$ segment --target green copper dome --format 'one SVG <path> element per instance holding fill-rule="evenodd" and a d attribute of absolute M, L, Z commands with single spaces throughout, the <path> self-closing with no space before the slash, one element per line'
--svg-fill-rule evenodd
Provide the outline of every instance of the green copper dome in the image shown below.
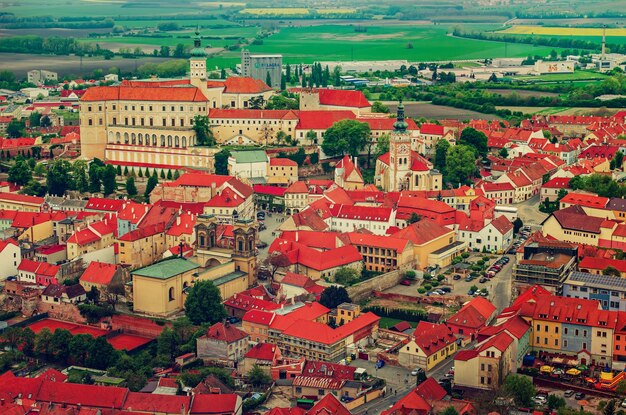
<path fill-rule="evenodd" d="M 200 37 L 198 27 L 195 32 L 194 44 L 194 48 L 190 51 L 190 55 L 193 57 L 206 57 L 206 53 L 204 49 L 202 48 L 201 43 L 201 39 Z"/>
<path fill-rule="evenodd" d="M 404 132 L 408 129 L 408 124 L 405 120 L 404 110 L 404 106 L 402 102 L 402 100 L 400 100 L 397 110 L 397 119 L 395 123 L 393 124 L 394 128 L 395 131 L 400 132 Z"/>

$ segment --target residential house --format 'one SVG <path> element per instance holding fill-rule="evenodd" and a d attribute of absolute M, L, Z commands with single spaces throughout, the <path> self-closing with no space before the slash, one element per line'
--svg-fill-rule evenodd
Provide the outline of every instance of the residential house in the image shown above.
<path fill-rule="evenodd" d="M 254 366 L 258 366 L 268 375 L 270 374 L 270 370 L 272 366 L 276 365 L 277 361 L 281 359 L 282 355 L 279 348 L 275 345 L 267 343 L 258 343 L 253 346 L 245 353 L 243 361 L 238 371 L 243 374 L 247 374 L 252 370 Z"/>
<path fill-rule="evenodd" d="M 249 338 L 248 334 L 234 326 L 227 323 L 216 323 L 207 329 L 207 333 L 197 338 L 196 342 L 198 358 L 208 361 L 216 361 L 229 364 L 231 365 L 243 359 L 249 348 L 248 342 Z"/>
<path fill-rule="evenodd" d="M 36 284 L 38 285 L 47 286 L 51 284 L 59 284 L 58 278 L 60 273 L 60 266 L 50 264 L 46 262 L 40 262 L 27 259 L 22 259 L 17 268 L 18 272 L 18 281 Z"/>
<path fill-rule="evenodd" d="M 444 324 L 435 324 L 421 321 L 416 328 L 414 334 L 409 340 L 407 344 L 402 346 L 398 351 L 398 362 L 401 366 L 409 368 L 420 368 L 429 371 L 457 352 L 457 340 L 455 335 L 449 327 Z"/>
<path fill-rule="evenodd" d="M 546 201 L 553 202 L 557 201 L 560 193 L 565 192 L 565 194 L 569 193 L 572 190 L 569 186 L 570 178 L 553 178 L 542 185 L 541 189 L 540 204 Z"/>
<path fill-rule="evenodd" d="M 269 166 L 269 158 L 265 151 L 261 150 L 251 150 L 249 151 L 232 151 L 228 159 L 228 169 L 229 175 L 234 176 L 240 179 L 244 179 L 248 180 L 252 183 L 266 183 Z"/>
<path fill-rule="evenodd" d="M 42 302 L 50 304 L 57 304 L 66 303 L 77 304 L 86 301 L 86 292 L 80 284 L 69 285 L 69 286 L 64 285 L 50 284 L 46 288 L 41 295 Z"/>
<path fill-rule="evenodd" d="M 108 294 L 124 294 L 123 282 L 124 284 L 123 271 L 121 266 L 114 264 L 110 264 L 94 261 L 92 261 L 87 267 L 79 279 L 79 283 L 84 287 L 85 291 L 89 291 L 95 288 L 99 294 L 101 299 L 106 299 Z"/>
<path fill-rule="evenodd" d="M 7 277 L 18 275 L 18 267 L 22 260 L 20 247 L 16 241 L 12 239 L 7 239 L 0 242 L 0 264 L 3 264 L 0 270 L 0 281 L 4 281 Z"/>
<path fill-rule="evenodd" d="M 352 190 L 359 189 L 364 187 L 364 181 L 356 160 L 351 159 L 350 156 L 346 155 L 335 165 L 334 177 L 334 181 L 337 185 L 346 190 Z"/>
<path fill-rule="evenodd" d="M 480 329 L 484 327 L 495 317 L 496 307 L 487 300 L 481 297 L 476 297 L 463 305 L 460 310 L 446 320 L 446 325 L 456 334 L 462 336 L 471 341 L 475 339 Z"/>
<path fill-rule="evenodd" d="M 478 389 L 495 390 L 499 389 L 508 375 L 515 372 L 516 368 L 516 358 L 513 345 L 514 345 L 513 337 L 504 330 L 479 344 L 472 350 L 462 350 L 455 357 L 454 362 L 455 366 L 454 381 L 455 385 L 460 386 Z"/>
<path fill-rule="evenodd" d="M 298 181 L 298 164 L 294 161 L 287 158 L 270 158 L 268 163 L 267 180 L 268 185 L 288 186 Z"/>
<path fill-rule="evenodd" d="M 111 246 L 115 241 L 115 234 L 113 229 L 109 220 L 105 219 L 106 220 L 90 223 L 86 227 L 77 229 L 67 240 L 67 254 L 68 260 L 72 260 L 83 255 Z"/>
<path fill-rule="evenodd" d="M 598 257 L 591 257 L 587 256 L 582 258 L 578 264 L 578 270 L 582 272 L 599 275 L 603 275 L 605 270 L 610 267 L 617 271 L 619 277 L 626 278 L 626 260 L 609 259 Z"/>

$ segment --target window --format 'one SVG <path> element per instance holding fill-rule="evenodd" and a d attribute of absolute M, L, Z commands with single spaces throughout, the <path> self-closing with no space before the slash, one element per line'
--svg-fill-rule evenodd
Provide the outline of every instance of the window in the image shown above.
<path fill-rule="evenodd" d="M 169 290 L 169 301 L 173 301 L 174 299 L 174 287 L 170 287 Z"/>

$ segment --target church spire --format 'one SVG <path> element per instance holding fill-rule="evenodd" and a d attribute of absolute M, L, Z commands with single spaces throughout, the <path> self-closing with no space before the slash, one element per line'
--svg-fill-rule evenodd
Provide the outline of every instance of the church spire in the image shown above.
<path fill-rule="evenodd" d="M 206 56 L 206 52 L 204 50 L 201 45 L 201 39 L 199 31 L 199 27 L 197 26 L 195 33 L 194 42 L 194 48 L 190 51 L 190 55 L 193 57 L 204 57 Z"/>
<path fill-rule="evenodd" d="M 399 99 L 399 104 L 397 108 L 397 119 L 395 123 L 393 124 L 394 128 L 394 132 L 395 131 L 399 133 L 403 133 L 407 130 L 408 126 L 407 122 L 405 120 L 404 110 L 404 106 L 402 100 L 403 99 Z"/>

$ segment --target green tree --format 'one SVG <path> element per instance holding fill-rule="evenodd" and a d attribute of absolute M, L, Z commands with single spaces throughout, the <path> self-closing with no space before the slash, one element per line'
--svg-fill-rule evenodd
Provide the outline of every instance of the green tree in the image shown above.
<path fill-rule="evenodd" d="M 50 358 L 52 354 L 52 349 L 51 345 L 52 339 L 52 334 L 49 329 L 45 328 L 36 335 L 34 346 L 34 352 L 38 355 L 46 359 Z"/>
<path fill-rule="evenodd" d="M 335 156 L 348 154 L 354 157 L 358 156 L 361 151 L 365 148 L 369 141 L 370 137 L 370 128 L 368 124 L 360 122 L 356 120 L 342 120 L 335 123 L 325 131 L 324 140 L 322 147 L 324 153 L 330 156 Z"/>
<path fill-rule="evenodd" d="M 118 176 L 122 176 L 122 170 L 121 165 L 117 165 L 116 168 L 116 173 Z"/>
<path fill-rule="evenodd" d="M 320 304 L 321 304 L 330 309 L 334 309 L 339 305 L 345 303 L 352 303 L 352 302 L 346 289 L 344 287 L 333 285 L 324 289 L 320 297 Z"/>
<path fill-rule="evenodd" d="M 159 174 L 160 179 L 166 179 L 166 177 L 163 169 L 160 170 L 160 176 Z"/>
<path fill-rule="evenodd" d="M 46 192 L 46 189 L 38 180 L 32 179 L 20 190 L 20 193 L 27 195 L 41 197 L 45 196 Z"/>
<path fill-rule="evenodd" d="M 179 170 L 176 170 L 174 171 L 173 180 L 177 180 L 180 176 L 180 174 Z"/>
<path fill-rule="evenodd" d="M 126 178 L 129 174 L 129 171 L 127 166 L 125 166 L 123 172 L 123 174 Z M 117 172 L 116 173 L 117 175 Z"/>
<path fill-rule="evenodd" d="M 373 113 L 389 113 L 389 108 L 381 102 L 380 101 L 376 101 L 372 104 L 371 111 Z"/>
<path fill-rule="evenodd" d="M 157 338 L 157 354 L 161 356 L 165 356 L 169 360 L 173 359 L 177 353 L 177 347 L 178 343 L 176 335 L 172 329 L 168 327 L 166 327 Z"/>
<path fill-rule="evenodd" d="M 22 186 L 27 184 L 32 178 L 32 173 L 27 161 L 21 158 L 18 158 L 13 166 L 9 169 L 8 176 L 8 181 L 16 184 Z"/>
<path fill-rule="evenodd" d="M 29 124 L 31 128 L 38 127 L 40 126 L 41 116 L 41 114 L 39 112 L 35 111 L 31 113 L 29 117 Z"/>
<path fill-rule="evenodd" d="M 346 267 L 342 267 L 335 272 L 334 278 L 335 282 L 344 285 L 350 285 L 358 281 L 359 277 L 358 273 L 355 269 Z"/>
<path fill-rule="evenodd" d="M 47 190 L 50 195 L 62 196 L 70 186 L 70 180 L 68 180 L 72 167 L 68 161 L 63 159 L 57 159 L 49 166 L 47 174 L 46 183 Z"/>
<path fill-rule="evenodd" d="M 193 120 L 193 128 L 196 134 L 196 140 L 198 145 L 205 146 L 215 146 L 215 139 L 211 130 L 210 127 L 208 116 L 200 115 L 196 115 Z"/>
<path fill-rule="evenodd" d="M 91 163 L 89 167 L 89 182 L 88 191 L 91 193 L 100 193 L 102 185 L 101 180 L 101 168 L 95 163 Z"/>
<path fill-rule="evenodd" d="M 52 126 L 52 123 L 49 116 L 48 115 L 44 115 L 41 119 L 40 124 L 42 128 L 48 128 Z"/>
<path fill-rule="evenodd" d="M 409 225 L 420 221 L 422 218 L 421 216 L 414 212 L 409 216 L 411 217 L 407 220 L 407 224 L 409 224 Z"/>
<path fill-rule="evenodd" d="M 185 312 L 190 321 L 196 324 L 201 324 L 206 323 L 213 324 L 224 319 L 227 315 L 226 311 L 222 303 L 222 299 L 219 289 L 210 281 L 197 281 L 189 291 L 185 303 Z"/>
<path fill-rule="evenodd" d="M 547 407 L 552 411 L 560 408 L 565 407 L 566 403 L 564 399 L 564 398 L 552 394 L 547 396 Z"/>
<path fill-rule="evenodd" d="M 513 397 L 517 405 L 530 406 L 532 402 L 532 398 L 535 396 L 536 392 L 532 382 L 528 377 L 517 375 L 510 375 L 506 377 L 503 386 L 503 391 Z"/>
<path fill-rule="evenodd" d="M 106 165 L 102 173 L 102 177 L 103 193 L 106 196 L 113 194 L 116 190 L 117 186 L 116 179 L 116 175 L 115 168 L 111 164 Z"/>
<path fill-rule="evenodd" d="M 89 183 L 87 175 L 87 165 L 85 161 L 81 160 L 78 160 L 73 163 L 71 167 L 72 183 L 72 188 L 82 193 L 89 191 Z"/>
<path fill-rule="evenodd" d="M 226 149 L 222 149 L 221 151 L 215 154 L 215 173 L 219 175 L 228 175 L 228 159 L 232 153 Z"/>
<path fill-rule="evenodd" d="M 518 216 L 513 222 L 514 229 L 514 233 L 517 234 L 521 229 L 524 225 L 523 226 L 523 222 Z"/>
<path fill-rule="evenodd" d="M 6 133 L 9 138 L 18 138 L 23 136 L 25 127 L 24 122 L 16 119 L 12 119 L 8 124 L 6 129 Z"/>
<path fill-rule="evenodd" d="M 138 174 L 138 177 L 141 178 L 143 178 L 143 171 L 140 167 Z"/>
<path fill-rule="evenodd" d="M 500 149 L 499 153 L 498 153 L 500 157 L 504 158 L 508 158 L 508 156 L 509 154 L 507 149 L 505 148 L 501 148 L 503 149 Z"/>
<path fill-rule="evenodd" d="M 266 76 L 265 82 L 268 86 L 272 87 L 272 81 L 271 76 L 269 72 L 270 71 L 267 71 Z"/>
<path fill-rule="evenodd" d="M 134 196 L 138 193 L 135 185 L 135 181 L 133 177 L 131 175 L 126 181 L 126 191 L 129 196 Z"/>
<path fill-rule="evenodd" d="M 73 336 L 69 344 L 69 351 L 70 359 L 75 365 L 82 366 L 86 366 L 88 357 L 91 350 L 94 339 L 91 335 L 85 334 L 78 334 Z"/>
<path fill-rule="evenodd" d="M 64 329 L 56 329 L 52 336 L 51 343 L 51 349 L 54 355 L 54 357 L 57 361 L 65 363 L 69 356 L 69 344 L 73 336 L 68 330 Z"/>
<path fill-rule="evenodd" d="M 602 275 L 614 276 L 619 277 L 621 276 L 621 274 L 619 270 L 612 266 L 607 266 L 606 268 L 602 270 Z"/>
<path fill-rule="evenodd" d="M 445 169 L 447 181 L 455 185 L 459 183 L 464 184 L 470 184 L 476 169 L 475 162 L 476 162 L 474 150 L 470 147 L 466 145 L 458 145 L 449 148 L 446 158 L 446 167 Z"/>
<path fill-rule="evenodd" d="M 155 176 L 157 175 L 153 175 L 148 178 L 144 195 L 146 201 L 148 203 L 150 194 L 157 185 L 158 183 L 158 178 Z"/>
<path fill-rule="evenodd" d="M 270 384 L 272 380 L 270 376 L 265 373 L 257 364 L 254 364 L 250 371 L 248 372 L 247 376 L 248 380 L 253 386 L 257 387 L 264 386 Z"/>
<path fill-rule="evenodd" d="M 166 175 L 167 179 L 168 180 L 172 180 L 173 176 L 172 177 L 172 173 L 170 169 L 168 169 L 167 176 Z"/>
<path fill-rule="evenodd" d="M 281 74 L 281 78 L 280 87 L 281 91 L 287 90 L 286 89 L 286 83 L 287 85 L 286 76 L 283 74 Z"/>
<path fill-rule="evenodd" d="M 459 144 L 464 144 L 469 146 L 475 150 L 477 154 L 483 157 L 486 157 L 488 150 L 487 142 L 488 140 L 487 136 L 483 133 L 473 128 L 469 127 L 463 130 L 460 137 Z"/>
<path fill-rule="evenodd" d="M 434 161 L 433 166 L 442 173 L 444 173 L 446 165 L 447 154 L 450 147 L 450 143 L 446 140 L 441 139 L 437 142 Z"/>
<path fill-rule="evenodd" d="M 183 58 L 185 55 L 185 48 L 184 44 L 180 43 L 176 45 L 173 55 L 176 58 Z"/>

